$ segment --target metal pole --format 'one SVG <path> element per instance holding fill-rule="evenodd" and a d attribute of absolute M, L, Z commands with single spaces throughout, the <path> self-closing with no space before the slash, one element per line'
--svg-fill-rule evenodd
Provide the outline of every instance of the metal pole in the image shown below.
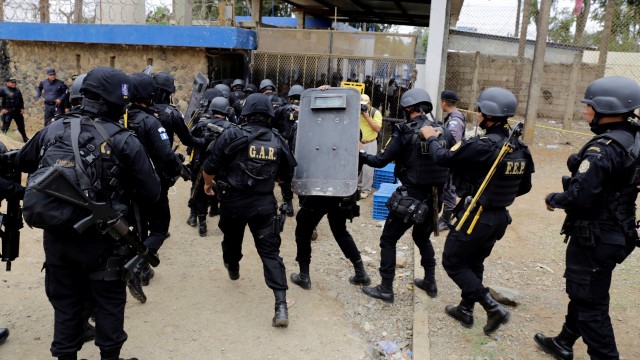
<path fill-rule="evenodd" d="M 540 18 L 538 23 L 536 40 L 532 68 L 524 126 L 524 134 L 523 139 L 525 143 L 532 143 L 534 135 L 534 131 L 538 108 L 541 87 L 544 70 L 544 65 L 547 34 L 548 36 L 549 20 L 552 0 L 541 0 Z"/>

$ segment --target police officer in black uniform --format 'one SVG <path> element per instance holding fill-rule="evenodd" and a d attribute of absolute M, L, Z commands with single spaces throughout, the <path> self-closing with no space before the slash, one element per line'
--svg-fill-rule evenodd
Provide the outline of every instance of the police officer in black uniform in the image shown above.
<path fill-rule="evenodd" d="M 231 95 L 230 99 L 230 103 L 234 110 L 236 115 L 236 118 L 240 116 L 242 108 L 242 104 L 248 95 L 245 92 L 245 82 L 240 79 L 235 79 L 231 85 Z M 231 99 L 233 99 L 233 102 L 231 102 Z"/>
<path fill-rule="evenodd" d="M 613 269 L 628 256 L 637 244 L 635 207 L 640 179 L 637 174 L 640 167 L 637 154 L 640 150 L 639 125 L 628 120 L 635 117 L 633 111 L 640 107 L 640 86 L 633 80 L 623 77 L 605 77 L 593 81 L 588 87 L 582 102 L 586 104 L 583 114 L 596 136 L 586 143 L 578 153 L 570 156 L 567 164 L 572 176 L 563 178 L 564 192 L 548 194 L 544 200 L 548 210 L 552 211 L 556 208 L 564 209 L 567 215 L 561 232 L 568 237 L 565 274 L 566 289 L 569 299 L 565 321 L 559 334 L 554 337 L 547 337 L 539 333 L 533 338 L 543 349 L 561 359 L 573 359 L 573 344 L 581 336 L 591 359 L 620 359 L 609 314 L 610 290 Z"/>
<path fill-rule="evenodd" d="M 405 112 L 407 123 L 397 124 L 388 147 L 381 153 L 373 156 L 360 150 L 360 162 L 376 168 L 381 168 L 395 160 L 396 164 L 394 174 L 403 184 L 397 191 L 399 206 L 391 210 L 385 223 L 380 241 L 381 253 L 380 274 L 383 282 L 375 287 L 363 287 L 363 293 L 390 303 L 395 300 L 392 285 L 395 274 L 396 256 L 396 243 L 409 228 L 413 227 L 412 236 L 421 254 L 421 264 L 425 272 L 424 278 L 414 280 L 415 285 L 424 290 L 432 297 L 437 296 L 437 287 L 435 277 L 435 268 L 436 262 L 433 246 L 429 238 L 434 228 L 433 212 L 438 213 L 441 205 L 440 200 L 444 184 L 448 178 L 448 170 L 438 165 L 429 157 L 423 155 L 424 143 L 419 136 L 419 129 L 426 125 L 436 125 L 424 115 L 433 109 L 429 94 L 424 89 L 416 88 L 406 92 L 401 99 L 401 105 Z M 441 138 L 445 144 L 452 145 L 452 135 L 447 130 Z M 434 209 L 435 195 L 438 200 L 438 208 Z"/>
<path fill-rule="evenodd" d="M 142 73 L 135 73 L 130 75 L 131 85 L 131 101 L 127 113 L 125 126 L 133 131 L 148 153 L 162 182 L 167 183 L 175 182 L 181 172 L 181 161 L 172 149 L 169 137 L 165 129 L 155 115 L 152 100 L 155 96 L 156 88 L 154 80 L 150 75 Z M 141 204 L 141 222 L 143 229 L 140 230 L 145 245 L 156 255 L 166 238 L 167 225 L 170 221 L 170 213 L 161 210 L 169 208 L 168 197 L 162 195 L 158 202 Z M 128 284 L 130 292 L 135 298 L 144 303 L 147 297 L 139 286 L 149 285 L 149 281 L 154 275 L 154 270 L 143 260 L 136 268 Z"/>
<path fill-rule="evenodd" d="M 290 147 L 294 141 L 295 132 L 294 129 L 298 120 L 300 99 L 301 95 L 305 89 L 300 85 L 293 85 L 288 92 L 288 103 L 285 105 L 280 107 L 275 110 L 275 126 L 274 126 L 285 139 Z M 284 202 L 286 203 L 287 207 L 286 215 L 290 217 L 294 217 L 293 198 L 293 192 L 291 188 L 291 183 L 287 182 L 279 184 Z"/>
<path fill-rule="evenodd" d="M 0 112 L 2 115 L 2 132 L 6 133 L 8 130 L 12 120 L 15 120 L 17 128 L 21 135 L 23 142 L 27 142 L 28 138 L 26 134 L 24 120 L 24 103 L 21 91 L 16 87 L 17 80 L 7 75 L 6 80 L 6 85 L 0 88 L 0 98 L 2 99 L 2 103 Z"/>
<path fill-rule="evenodd" d="M 96 303 L 96 345 L 100 348 L 101 360 L 118 360 L 121 348 L 128 336 L 124 330 L 124 312 L 126 300 L 126 290 L 125 283 L 120 276 L 115 276 L 117 269 L 106 270 L 106 264 L 120 257 L 122 245 L 108 235 L 91 228 L 79 235 L 74 229 L 44 230 L 44 248 L 46 259 L 46 292 L 55 314 L 54 337 L 51 348 L 52 355 L 60 360 L 75 360 L 82 345 L 83 321 L 83 308 L 88 292 Z M 155 202 L 160 195 L 160 182 L 141 143 L 118 123 L 127 103 L 131 79 L 121 71 L 108 67 L 98 67 L 87 73 L 80 90 L 84 98 L 80 113 L 91 118 L 92 123 L 98 123 L 109 134 L 114 134 L 109 141 L 99 144 L 102 168 L 100 179 L 101 186 L 92 190 L 97 201 L 106 202 L 119 211 L 124 211 L 129 201 Z M 103 139 L 96 127 L 87 125 L 87 119 L 71 114 L 38 132 L 18 153 L 16 160 L 21 171 L 32 173 L 47 160 L 48 164 L 55 163 L 55 154 L 47 154 L 47 148 L 56 141 L 58 136 L 69 137 L 69 128 L 74 121 L 82 122 L 81 136 L 88 132 L 95 139 Z"/>
<path fill-rule="evenodd" d="M 460 287 L 462 300 L 458 306 L 448 305 L 445 310 L 447 314 L 460 321 L 463 326 L 471 327 L 473 323 L 473 306 L 478 301 L 487 312 L 487 323 L 484 327 L 484 333 L 489 334 L 498 329 L 500 325 L 508 321 L 511 313 L 491 297 L 488 290 L 482 283 L 485 258 L 489 256 L 497 240 L 502 238 L 511 219 L 506 207 L 512 204 L 516 197 L 527 193 L 531 188 L 531 175 L 534 171 L 534 164 L 528 148 L 518 139 L 512 140 L 513 148 L 500 163 L 475 207 L 459 231 L 452 229 L 448 234 L 445 244 L 442 263 L 448 275 Z M 486 131 L 486 135 L 473 137 L 458 143 L 450 149 L 443 149 L 435 136 L 439 133 L 431 127 L 421 128 L 421 133 L 426 139 L 430 156 L 439 164 L 452 168 L 455 188 L 460 200 L 453 212 L 459 220 L 463 216 L 468 198 L 475 195 L 497 157 L 502 147 L 509 137 L 509 131 L 507 119 L 515 114 L 517 105 L 515 97 L 510 91 L 500 88 L 488 88 L 481 93 L 476 103 L 482 119 L 479 126 Z"/>
<path fill-rule="evenodd" d="M 192 156 L 192 181 L 191 194 L 188 204 L 190 211 L 190 215 L 186 223 L 193 227 L 198 226 L 199 235 L 203 237 L 207 235 L 207 226 L 206 219 L 208 206 L 212 206 L 210 213 L 219 214 L 217 197 L 208 195 L 204 192 L 202 172 L 202 167 L 208 155 L 206 150 L 209 145 L 218 138 L 222 131 L 233 124 L 226 118 L 229 101 L 225 98 L 221 96 L 213 99 L 210 104 L 208 113 L 204 116 L 192 130 L 192 135 L 196 137 L 205 139 L 205 145 L 199 149 L 194 149 Z"/>
<path fill-rule="evenodd" d="M 67 87 L 64 82 L 56 78 L 56 73 L 55 69 L 49 69 L 46 71 L 47 75 L 47 79 L 41 81 L 37 88 L 36 100 L 37 100 L 44 104 L 44 126 L 47 126 L 51 121 L 55 115 L 59 115 L 64 113 L 64 104 L 67 91 Z"/>
<path fill-rule="evenodd" d="M 234 94 L 228 85 L 222 83 L 214 86 L 214 90 L 215 89 L 219 90 L 222 94 L 222 96 L 228 100 L 229 104 L 234 104 L 235 101 Z M 227 108 L 226 116 L 231 123 L 237 124 L 238 120 L 236 114 L 235 109 L 229 105 Z"/>
<path fill-rule="evenodd" d="M 245 227 L 249 225 L 258 253 L 262 260 L 266 284 L 275 292 L 275 315 L 271 324 L 276 327 L 288 327 L 288 316 L 286 300 L 287 283 L 284 263 L 279 254 L 280 242 L 280 224 L 275 222 L 277 205 L 273 191 L 276 181 L 291 181 L 296 162 L 285 141 L 272 127 L 273 108 L 268 97 L 262 94 L 252 94 L 247 98 L 242 114 L 247 120 L 247 124 L 226 129 L 209 149 L 210 155 L 204 165 L 204 180 L 205 192 L 210 195 L 214 194 L 214 179 L 217 183 L 215 189 L 220 201 L 220 216 L 219 227 L 225 235 L 222 244 L 224 262 L 231 280 L 237 280 L 239 276 L 239 263 L 242 257 L 242 244 Z"/>
<path fill-rule="evenodd" d="M 286 101 L 282 98 L 276 93 L 276 87 L 273 82 L 269 79 L 263 79 L 260 83 L 258 89 L 259 91 L 267 96 L 272 104 L 274 110 L 285 105 L 286 105 Z"/>

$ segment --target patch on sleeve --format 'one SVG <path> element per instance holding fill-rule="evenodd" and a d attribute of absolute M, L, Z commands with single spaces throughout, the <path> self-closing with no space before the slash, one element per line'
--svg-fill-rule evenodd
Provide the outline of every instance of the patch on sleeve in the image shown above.
<path fill-rule="evenodd" d="M 450 151 L 455 151 L 460 148 L 460 147 L 462 143 L 461 141 L 459 142 L 458 142 L 454 145 L 451 147 Z"/>
<path fill-rule="evenodd" d="M 589 151 L 592 150 L 597 152 L 601 152 L 601 149 L 599 147 L 595 146 L 591 146 L 585 151 Z"/>
<path fill-rule="evenodd" d="M 590 166 L 590 163 L 588 159 L 586 159 L 582 161 L 578 169 L 578 172 L 581 173 L 586 173 L 588 170 Z"/>

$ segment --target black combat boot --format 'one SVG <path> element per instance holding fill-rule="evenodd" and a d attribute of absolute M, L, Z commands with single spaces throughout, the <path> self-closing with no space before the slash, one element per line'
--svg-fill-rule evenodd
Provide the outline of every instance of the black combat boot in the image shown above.
<path fill-rule="evenodd" d="M 7 328 L 0 328 L 0 344 L 5 342 L 9 335 L 9 329 Z"/>
<path fill-rule="evenodd" d="M 187 224 L 192 227 L 196 227 L 197 225 L 197 217 L 195 212 L 196 211 L 192 209 L 189 216 L 187 220 Z"/>
<path fill-rule="evenodd" d="M 101 356 L 101 360 L 138 360 L 138 359 L 134 357 L 135 358 L 124 359 L 119 357 L 121 348 L 116 348 L 118 349 L 102 350 L 101 348 L 100 352 Z"/>
<path fill-rule="evenodd" d="M 542 347 L 545 351 L 553 355 L 558 359 L 565 360 L 573 360 L 573 352 L 572 348 L 574 344 L 580 336 L 569 330 L 565 323 L 560 333 L 555 337 L 546 337 L 541 333 L 537 333 L 534 337 L 534 339 L 538 345 Z"/>
<path fill-rule="evenodd" d="M 142 285 L 140 279 L 140 275 L 134 271 L 127 283 L 128 288 L 130 293 L 135 299 L 144 304 L 146 302 L 147 298 L 143 290 Z"/>
<path fill-rule="evenodd" d="M 499 328 L 501 324 L 506 324 L 510 317 L 510 312 L 499 303 L 487 292 L 479 301 L 487 313 L 487 324 L 483 328 L 484 332 L 488 335 L 493 332 Z"/>
<path fill-rule="evenodd" d="M 425 275 L 423 279 L 414 279 L 414 285 L 419 288 L 425 291 L 427 295 L 433 298 L 437 296 L 438 291 L 437 286 L 435 279 L 435 267 L 430 268 L 425 268 Z"/>
<path fill-rule="evenodd" d="M 58 355 L 58 360 L 77 360 L 77 353 L 73 353 L 71 354 L 67 354 L 59 356 Z"/>
<path fill-rule="evenodd" d="M 449 230 L 449 225 L 451 221 L 452 215 L 452 211 L 448 210 L 444 210 L 441 217 L 440 218 L 438 224 L 438 230 L 441 231 L 445 231 Z"/>
<path fill-rule="evenodd" d="M 299 263 L 300 273 L 292 273 L 290 276 L 291 281 L 295 284 L 306 290 L 311 290 L 311 283 L 309 273 L 309 264 Z"/>
<path fill-rule="evenodd" d="M 224 265 L 228 272 L 229 278 L 234 281 L 239 279 L 240 275 L 239 274 L 239 264 L 231 264 L 225 263 Z"/>
<path fill-rule="evenodd" d="M 353 262 L 355 272 L 354 276 L 349 277 L 349 282 L 354 285 L 359 285 L 368 286 L 371 284 L 371 280 L 366 271 L 363 263 L 361 259 Z"/>
<path fill-rule="evenodd" d="M 142 286 L 148 286 L 151 279 L 154 277 L 155 273 L 147 261 L 141 261 L 136 267 L 136 272 L 140 278 L 140 282 Z"/>
<path fill-rule="evenodd" d="M 473 314 L 475 302 L 463 298 L 458 306 L 450 305 L 445 306 L 445 312 L 450 316 L 454 318 L 460 322 L 464 327 L 469 328 L 473 326 L 474 321 Z"/>
<path fill-rule="evenodd" d="M 363 287 L 362 290 L 365 294 L 371 297 L 376 298 L 388 303 L 394 303 L 394 296 L 392 284 L 393 284 L 393 279 L 385 279 L 383 278 L 381 283 L 375 287 Z"/>
<path fill-rule="evenodd" d="M 198 215 L 198 221 L 199 225 L 198 230 L 199 234 L 201 237 L 205 237 L 207 236 L 207 232 L 206 215 Z"/>
<path fill-rule="evenodd" d="M 285 202 L 287 206 L 286 215 L 288 217 L 293 217 L 294 215 L 294 210 L 292 202 L 292 199 L 285 199 Z"/>
<path fill-rule="evenodd" d="M 289 322 L 288 319 L 288 312 L 286 298 L 286 290 L 273 290 L 275 297 L 275 314 L 272 320 L 272 327 L 287 327 Z"/>

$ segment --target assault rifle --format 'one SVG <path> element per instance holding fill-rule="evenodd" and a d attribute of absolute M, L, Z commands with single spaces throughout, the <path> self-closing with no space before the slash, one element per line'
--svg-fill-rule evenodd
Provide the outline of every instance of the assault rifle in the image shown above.
<path fill-rule="evenodd" d="M 11 262 L 15 260 L 19 255 L 20 234 L 20 230 L 23 226 L 22 210 L 20 203 L 21 199 L 17 198 L 15 199 L 7 200 L 7 210 L 6 214 L 0 214 L 0 223 L 2 228 L 0 230 L 0 236 L 2 244 L 2 261 L 6 263 L 6 271 L 11 271 Z M 18 150 L 12 150 L 0 156 L 0 177 L 17 184 L 21 183 L 21 173 L 15 165 L 14 160 Z"/>
<path fill-rule="evenodd" d="M 154 254 L 140 241 L 136 237 L 126 221 L 121 214 L 113 210 L 108 204 L 99 202 L 92 201 L 73 181 L 69 179 L 59 166 L 54 165 L 46 172 L 32 185 L 35 190 L 44 193 L 88 210 L 92 214 L 77 222 L 74 226 L 78 233 L 82 233 L 90 227 L 95 226 L 103 234 L 107 233 L 115 240 L 122 240 L 138 254 L 125 265 L 126 272 L 130 273 L 138 262 L 142 259 L 146 260 L 151 266 L 155 267 L 159 265 L 159 258 Z"/>

